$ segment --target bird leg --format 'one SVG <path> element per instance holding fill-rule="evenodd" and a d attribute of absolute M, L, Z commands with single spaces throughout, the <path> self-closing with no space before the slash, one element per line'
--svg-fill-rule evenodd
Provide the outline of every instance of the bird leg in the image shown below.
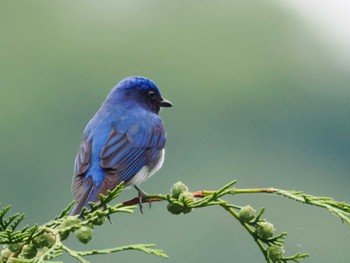
<path fill-rule="evenodd" d="M 142 203 L 145 197 L 147 197 L 147 193 L 146 193 L 141 189 L 137 186 L 135 185 L 134 187 L 137 191 L 138 192 L 139 204 L 140 211 L 143 215 L 143 212 L 142 207 L 143 209 Z M 149 200 L 149 208 L 151 208 L 151 203 Z"/>

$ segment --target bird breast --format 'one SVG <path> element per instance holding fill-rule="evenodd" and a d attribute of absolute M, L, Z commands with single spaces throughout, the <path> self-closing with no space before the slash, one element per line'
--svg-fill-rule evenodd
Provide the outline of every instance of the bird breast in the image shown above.
<path fill-rule="evenodd" d="M 159 153 L 154 163 L 152 163 L 142 167 L 140 171 L 134 176 L 130 179 L 130 181 L 125 185 L 129 186 L 134 185 L 138 186 L 149 178 L 157 172 L 162 166 L 164 161 L 165 151 L 163 148 Z"/>

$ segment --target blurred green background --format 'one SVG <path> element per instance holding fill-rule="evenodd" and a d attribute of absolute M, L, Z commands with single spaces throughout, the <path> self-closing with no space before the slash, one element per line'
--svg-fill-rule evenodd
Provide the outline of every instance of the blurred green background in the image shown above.
<path fill-rule="evenodd" d="M 175 107 L 161 111 L 168 133 L 167 154 L 164 168 L 142 186 L 147 193 L 166 193 L 174 182 L 181 180 L 193 190 L 216 189 L 236 178 L 240 188 L 271 186 L 278 188 L 302 190 L 310 194 L 331 196 L 340 201 L 350 201 L 349 185 L 350 151 L 350 82 L 349 57 L 342 57 L 342 63 L 338 63 L 335 53 L 337 48 L 324 43 L 309 23 L 292 10 L 271 1 L 0 1 L 0 142 L 0 200 L 2 204 L 13 204 L 13 211 L 27 212 L 26 224 L 44 223 L 55 215 L 72 200 L 70 189 L 73 164 L 83 129 L 113 86 L 124 77 L 132 75 L 143 75 L 151 78 L 158 84 L 164 97 L 172 101 Z M 165 204 L 154 204 L 151 210 L 145 209 L 145 214 L 122 215 L 113 217 L 113 225 L 107 224 L 95 232 L 94 239 L 86 248 L 102 248 L 135 243 L 154 243 L 171 257 L 168 261 L 138 252 L 126 252 L 99 258 L 91 257 L 91 262 L 260 262 L 264 261 L 252 239 L 223 211 L 217 208 L 197 210 L 185 216 L 172 216 L 166 211 Z M 311 253 L 312 257 L 304 262 L 348 262 L 350 255 L 349 227 L 325 211 L 276 197 L 247 195 L 229 199 L 240 205 L 250 204 L 256 208 L 267 207 L 266 218 L 272 222 L 277 230 L 290 232 L 285 246 L 288 255 L 299 251 Z M 124 191 L 120 201 L 135 196 L 135 190 Z M 72 237 L 71 246 L 83 248 Z"/>

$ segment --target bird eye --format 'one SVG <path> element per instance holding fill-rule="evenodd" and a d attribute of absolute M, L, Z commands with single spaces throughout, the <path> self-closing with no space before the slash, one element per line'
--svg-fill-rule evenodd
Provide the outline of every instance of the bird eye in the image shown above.
<path fill-rule="evenodd" d="M 151 90 L 149 92 L 148 90 L 148 95 L 152 100 L 156 99 L 157 96 L 155 91 Z"/>

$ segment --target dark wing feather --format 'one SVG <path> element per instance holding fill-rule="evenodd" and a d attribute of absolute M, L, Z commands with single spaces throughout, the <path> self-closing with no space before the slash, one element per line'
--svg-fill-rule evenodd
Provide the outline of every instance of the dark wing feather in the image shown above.
<path fill-rule="evenodd" d="M 82 140 L 79 151 L 77 155 L 75 160 L 74 175 L 72 185 L 72 191 L 74 196 L 76 200 L 79 200 L 81 195 L 85 192 L 84 185 L 83 187 L 84 179 L 84 175 L 87 170 L 89 167 L 91 158 L 92 148 L 92 140 L 93 139 L 84 137 Z"/>
<path fill-rule="evenodd" d="M 72 192 L 76 201 L 76 205 L 71 212 L 71 215 L 79 214 L 83 206 L 87 203 L 90 196 L 93 190 L 93 183 L 91 177 L 86 180 L 85 174 L 89 167 L 91 159 L 92 147 L 92 139 L 90 138 L 83 137 L 80 148 L 75 160 L 74 173 L 72 184 Z"/>
<path fill-rule="evenodd" d="M 79 175 L 80 178 L 81 176 L 81 190 L 80 188 L 77 196 L 77 193 L 74 193 L 74 195 L 76 199 L 76 203 L 70 214 L 72 215 L 76 215 L 80 213 L 82 208 L 88 203 L 89 199 L 92 194 L 94 190 L 94 186 L 93 181 L 91 177 L 89 177 L 84 180 L 84 176 L 83 175 Z M 74 177 L 74 180 L 75 180 L 76 177 Z M 74 185 L 74 181 L 73 182 Z"/>

